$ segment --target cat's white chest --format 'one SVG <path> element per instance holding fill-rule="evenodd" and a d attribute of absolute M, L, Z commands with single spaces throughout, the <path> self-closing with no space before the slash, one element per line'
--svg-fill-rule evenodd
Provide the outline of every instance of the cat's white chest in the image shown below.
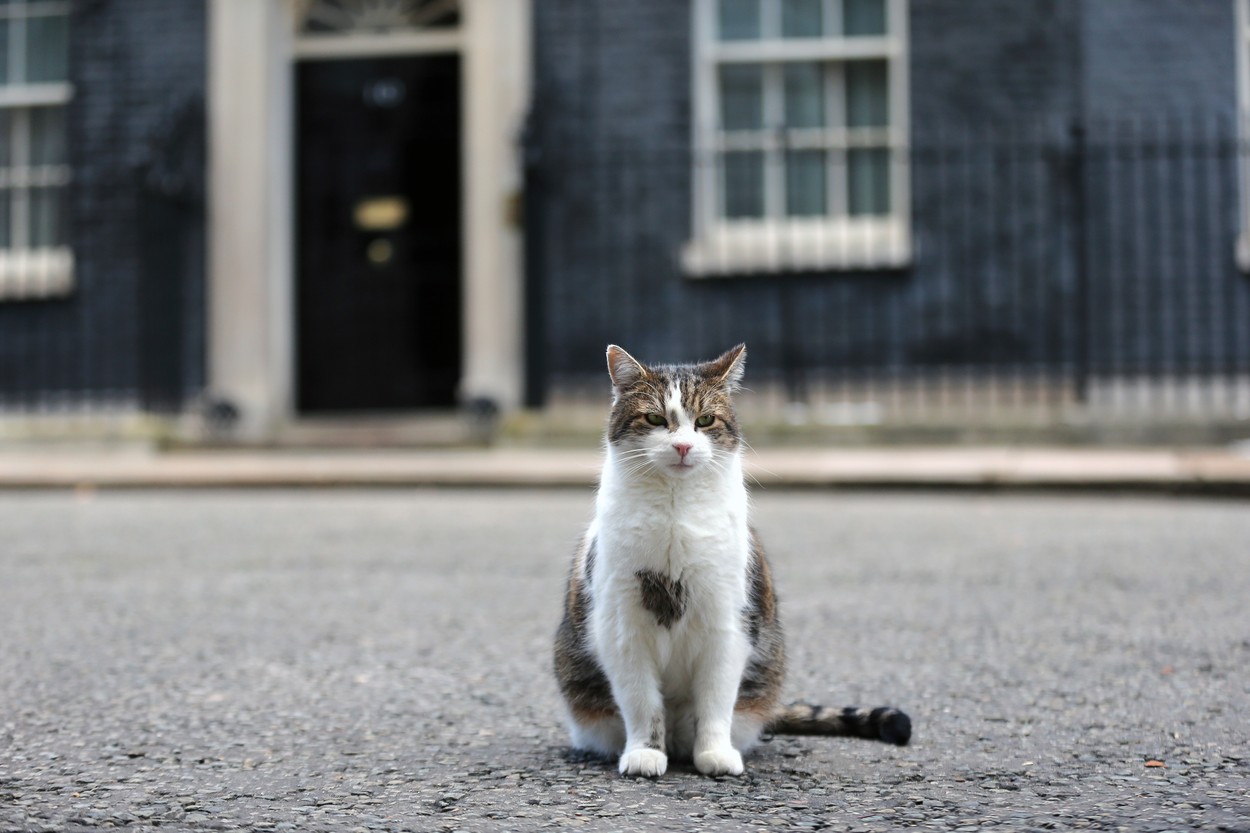
<path fill-rule="evenodd" d="M 699 571 L 706 567 L 719 566 L 730 572 L 737 570 L 745 561 L 748 543 L 745 492 L 739 495 L 729 494 L 687 496 L 679 495 L 677 499 L 610 493 L 601 495 L 598 517 L 600 543 L 613 561 L 636 570 L 654 570 L 676 577 L 691 569 Z"/>

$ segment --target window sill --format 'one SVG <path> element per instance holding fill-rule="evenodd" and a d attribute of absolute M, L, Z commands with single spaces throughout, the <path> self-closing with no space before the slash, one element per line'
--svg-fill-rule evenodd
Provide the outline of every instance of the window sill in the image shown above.
<path fill-rule="evenodd" d="M 719 224 L 685 245 L 681 254 L 683 271 L 690 278 L 704 278 L 804 271 L 894 270 L 910 265 L 912 257 L 910 229 L 904 221 L 894 216 L 835 220 L 789 220 L 782 222 L 734 222 Z"/>
<path fill-rule="evenodd" d="M 67 246 L 28 250 L 0 250 L 0 301 L 17 301 L 61 297 L 70 294 L 74 287 L 74 265 L 72 252 Z"/>

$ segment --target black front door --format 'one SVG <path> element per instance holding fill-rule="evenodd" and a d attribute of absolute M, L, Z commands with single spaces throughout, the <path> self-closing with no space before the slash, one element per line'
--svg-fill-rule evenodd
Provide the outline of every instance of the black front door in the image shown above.
<path fill-rule="evenodd" d="M 390 410 L 453 405 L 461 364 L 461 289 L 460 66 L 458 55 L 303 62 L 297 69 L 297 401 L 300 411 Z"/>

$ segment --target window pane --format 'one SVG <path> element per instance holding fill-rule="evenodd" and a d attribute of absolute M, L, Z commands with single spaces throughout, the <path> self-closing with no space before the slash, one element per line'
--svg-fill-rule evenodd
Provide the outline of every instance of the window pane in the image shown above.
<path fill-rule="evenodd" d="M 886 34 L 886 16 L 884 0 L 843 0 L 843 33 L 848 36 L 879 36 Z"/>
<path fill-rule="evenodd" d="M 30 17 L 27 22 L 27 57 L 26 80 L 34 83 L 68 80 L 68 53 L 67 18 L 63 16 Z"/>
<path fill-rule="evenodd" d="M 820 150 L 789 151 L 786 156 L 786 213 L 790 216 L 806 216 L 823 215 L 827 212 L 825 196 L 826 170 L 826 153 Z"/>
<path fill-rule="evenodd" d="M 0 168 L 9 168 L 12 164 L 11 153 L 12 111 L 7 109 L 0 109 Z"/>
<path fill-rule="evenodd" d="M 884 60 L 848 62 L 845 66 L 847 123 L 848 127 L 875 127 L 888 125 L 888 101 L 887 64 Z"/>
<path fill-rule="evenodd" d="M 59 165 L 68 163 L 67 156 L 65 122 L 65 109 L 60 107 L 38 107 L 31 109 L 31 164 L 36 165 Z"/>
<path fill-rule="evenodd" d="M 6 19 L 0 19 L 0 85 L 4 85 L 10 83 L 9 72 L 9 46 L 11 22 Z"/>
<path fill-rule="evenodd" d="M 823 18 L 824 0 L 782 0 L 782 37 L 789 38 L 821 37 L 824 33 Z"/>
<path fill-rule="evenodd" d="M 849 150 L 847 155 L 849 198 L 849 214 L 854 215 L 881 215 L 890 213 L 889 179 L 890 151 L 885 148 L 858 148 Z"/>
<path fill-rule="evenodd" d="M 65 217 L 66 199 L 67 189 L 60 187 L 31 188 L 30 195 L 31 246 L 36 248 L 67 245 Z"/>
<path fill-rule="evenodd" d="M 722 119 L 723 130 L 751 130 L 763 128 L 763 69 L 761 65 L 744 65 L 725 65 L 720 68 Z"/>
<path fill-rule="evenodd" d="M 728 152 L 723 155 L 723 180 L 724 188 L 723 213 L 726 218 L 749 218 L 762 217 L 764 213 L 764 156 L 762 152 L 752 151 L 748 152 Z"/>
<path fill-rule="evenodd" d="M 760 39 L 761 35 L 760 0 L 719 0 L 718 4 L 719 38 L 724 41 Z"/>
<path fill-rule="evenodd" d="M 12 247 L 11 229 L 12 225 L 12 216 L 11 207 L 15 192 L 13 189 L 0 189 L 0 249 L 8 249 Z"/>
<path fill-rule="evenodd" d="M 784 68 L 785 125 L 792 128 L 821 127 L 825 125 L 825 114 L 824 69 L 822 65 L 814 63 L 789 63 Z"/>

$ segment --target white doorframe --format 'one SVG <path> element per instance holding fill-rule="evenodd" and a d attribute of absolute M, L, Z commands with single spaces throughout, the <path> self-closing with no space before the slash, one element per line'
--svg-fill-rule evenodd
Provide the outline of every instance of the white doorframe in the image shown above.
<path fill-rule="evenodd" d="M 290 167 L 285 151 L 291 147 L 291 29 L 283 0 L 211 0 L 209 7 L 209 166 L 207 326 L 209 396 L 230 402 L 240 412 L 239 435 L 254 439 L 272 434 L 277 424 L 292 412 L 292 333 Z"/>
<path fill-rule="evenodd" d="M 294 291 L 293 62 L 309 49 L 295 42 L 291 0 L 209 0 L 209 169 L 208 368 L 210 397 L 230 402 L 240 414 L 236 432 L 240 439 L 272 439 L 297 418 L 294 406 Z M 530 94 L 530 0 L 462 0 L 460 37 L 438 36 L 440 51 L 460 51 L 462 62 L 463 317 L 461 401 L 488 397 L 506 410 L 520 406 L 523 374 L 521 233 L 510 210 L 522 187 L 518 141 Z M 392 42 L 398 55 L 427 50 L 427 42 L 409 37 Z M 366 38 L 359 54 L 376 54 L 387 45 Z M 333 48 L 340 57 L 351 53 L 340 45 Z"/>

